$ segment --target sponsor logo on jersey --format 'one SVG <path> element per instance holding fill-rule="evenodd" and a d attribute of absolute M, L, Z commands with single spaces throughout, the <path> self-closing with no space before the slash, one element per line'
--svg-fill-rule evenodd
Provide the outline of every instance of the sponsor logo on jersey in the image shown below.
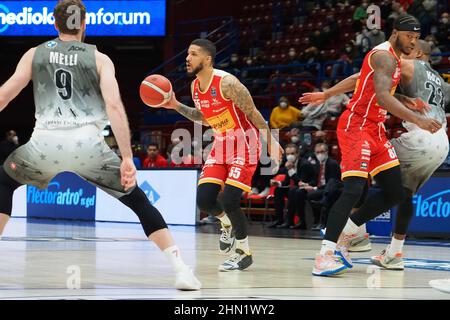
<path fill-rule="evenodd" d="M 366 162 L 362 162 L 361 165 L 361 169 L 367 169 L 368 167 L 368 163 Z"/>
<path fill-rule="evenodd" d="M 213 106 L 217 106 L 221 105 L 221 102 L 215 98 L 211 99 L 214 101 L 210 104 Z"/>
<path fill-rule="evenodd" d="M 86 50 L 85 48 L 76 46 L 72 46 L 68 49 L 69 53 L 71 51 L 81 51 L 85 52 Z"/>
<path fill-rule="evenodd" d="M 46 48 L 52 49 L 56 47 L 57 46 L 57 42 L 52 40 L 53 41 L 48 41 L 45 46 L 46 46 Z"/>
<path fill-rule="evenodd" d="M 211 89 L 211 93 L 212 97 L 216 97 L 217 96 L 217 92 L 215 87 L 212 87 Z"/>

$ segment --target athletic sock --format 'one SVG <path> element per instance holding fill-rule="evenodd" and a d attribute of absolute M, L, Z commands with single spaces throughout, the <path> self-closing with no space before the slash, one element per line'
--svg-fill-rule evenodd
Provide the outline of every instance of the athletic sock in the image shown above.
<path fill-rule="evenodd" d="M 242 250 L 245 254 L 250 255 L 251 255 L 250 249 L 249 248 L 248 237 L 246 237 L 246 238 L 238 240 L 237 238 L 236 241 L 236 249 L 238 249 Z"/>
<path fill-rule="evenodd" d="M 325 240 L 322 241 L 321 251 L 320 249 L 320 254 L 324 255 L 328 253 L 330 250 L 334 255 L 335 249 L 336 251 L 336 246 L 337 244 L 331 241 Z"/>
<path fill-rule="evenodd" d="M 217 217 L 221 222 L 224 227 L 228 227 L 232 225 L 232 224 L 226 213 L 221 217 Z"/>
<path fill-rule="evenodd" d="M 394 257 L 397 253 L 401 253 L 403 248 L 404 242 L 406 240 L 400 240 L 396 239 L 393 237 L 389 246 L 387 254 L 389 255 L 387 256 Z"/>
<path fill-rule="evenodd" d="M 180 251 L 178 247 L 179 246 L 174 245 L 164 250 L 163 251 L 167 257 L 173 268 L 176 273 L 177 273 L 188 267 L 184 262 L 181 257 Z"/>

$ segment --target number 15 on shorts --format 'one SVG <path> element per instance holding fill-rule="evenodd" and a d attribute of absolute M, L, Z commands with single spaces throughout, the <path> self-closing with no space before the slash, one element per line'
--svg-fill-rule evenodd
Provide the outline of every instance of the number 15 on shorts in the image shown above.
<path fill-rule="evenodd" d="M 228 176 L 229 178 L 238 179 L 240 178 L 242 168 L 234 167 L 232 167 L 229 172 L 229 176 Z"/>

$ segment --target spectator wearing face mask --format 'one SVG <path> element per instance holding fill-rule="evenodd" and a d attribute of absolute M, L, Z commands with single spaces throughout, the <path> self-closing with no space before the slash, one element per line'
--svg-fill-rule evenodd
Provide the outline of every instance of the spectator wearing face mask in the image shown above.
<path fill-rule="evenodd" d="M 370 47 L 372 48 L 386 41 L 385 33 L 381 30 L 376 28 L 369 31 L 367 37 L 369 38 L 370 42 Z"/>
<path fill-rule="evenodd" d="M 353 26 L 355 31 L 361 30 L 362 25 L 364 24 L 361 22 L 368 18 L 367 9 L 369 5 L 369 1 L 367 0 L 363 0 L 360 6 L 357 7 L 353 15 Z"/>
<path fill-rule="evenodd" d="M 317 223 L 316 228 L 320 226 L 325 225 L 329 208 L 330 208 L 338 198 L 341 186 L 341 174 L 340 167 L 336 160 L 329 158 L 328 153 L 328 146 L 323 143 L 317 143 L 314 150 L 315 156 L 315 160 L 311 162 L 314 167 L 316 177 L 313 181 L 317 184 L 299 183 L 300 191 L 297 193 L 299 205 L 299 211 L 300 223 L 294 226 L 293 228 L 305 228 L 305 207 L 306 201 L 314 201 L 320 205 L 318 206 L 313 206 L 315 212 L 315 219 Z"/>
<path fill-rule="evenodd" d="M 430 62 L 432 66 L 436 66 L 440 64 L 442 60 L 442 56 L 433 56 L 433 54 L 441 54 L 441 50 L 437 47 L 437 41 L 435 37 L 431 35 L 428 35 L 425 39 L 429 44 L 431 48 L 431 51 Z"/>
<path fill-rule="evenodd" d="M 279 105 L 274 108 L 271 113 L 269 123 L 270 121 L 270 127 L 276 129 L 281 129 L 289 127 L 300 120 L 300 114 L 301 114 L 300 110 L 290 105 L 288 99 L 284 96 L 279 99 Z"/>
<path fill-rule="evenodd" d="M 285 174 L 285 178 L 282 182 L 273 180 L 269 181 L 272 186 L 276 186 L 274 196 L 274 203 L 276 214 L 276 219 L 272 224 L 267 227 L 271 228 L 288 228 L 294 225 L 294 217 L 298 212 L 298 198 L 297 193 L 300 191 L 298 186 L 300 182 L 305 183 L 315 183 L 311 181 L 315 178 L 315 174 L 313 165 L 301 156 L 299 147 L 294 144 L 288 144 L 285 148 L 285 159 L 278 173 L 281 174 Z M 288 211 L 286 219 L 284 219 L 285 198 L 288 197 Z"/>
<path fill-rule="evenodd" d="M 0 165 L 3 165 L 4 162 L 13 151 L 19 147 L 19 140 L 17 134 L 14 130 L 11 130 L 6 133 L 6 138 L 2 141 L 0 143 Z"/>
<path fill-rule="evenodd" d="M 439 42 L 441 44 L 444 46 L 444 50 L 450 50 L 450 17 L 448 12 L 443 12 L 441 15 L 440 22 L 437 29 L 436 38 Z"/>
<path fill-rule="evenodd" d="M 321 130 L 323 123 L 327 117 L 327 107 L 324 103 L 317 105 L 309 104 L 302 108 L 301 113 L 303 120 L 298 128 L 302 131 L 314 131 Z M 317 89 L 314 91 L 318 91 Z"/>

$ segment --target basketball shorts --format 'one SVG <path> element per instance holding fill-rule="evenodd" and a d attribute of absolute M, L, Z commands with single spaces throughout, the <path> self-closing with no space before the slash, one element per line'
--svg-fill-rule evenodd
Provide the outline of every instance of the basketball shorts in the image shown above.
<path fill-rule="evenodd" d="M 239 188 L 246 192 L 251 192 L 251 184 L 253 175 L 258 165 L 260 154 L 260 145 L 258 141 L 254 148 L 243 147 L 239 149 L 235 144 L 231 152 L 222 151 L 222 149 L 215 143 L 207 160 L 203 168 L 198 184 L 209 183 L 213 183 L 221 185 L 222 187 L 226 184 Z"/>
<path fill-rule="evenodd" d="M 99 129 L 95 126 L 88 125 L 81 128 L 61 130 L 49 130 L 35 129 L 29 142 L 15 150 L 7 159 L 4 164 L 4 169 L 8 175 L 19 183 L 33 185 L 41 189 L 46 188 L 54 176 L 64 171 L 73 172 L 116 198 L 122 197 L 132 191 L 125 192 L 120 180 L 120 170 L 121 160 L 107 145 Z"/>
<path fill-rule="evenodd" d="M 432 134 L 427 131 L 418 128 L 404 133 L 399 137 L 391 140 L 400 161 L 400 165 L 402 176 L 402 181 L 404 186 L 416 193 L 446 159 L 449 151 L 449 141 L 446 132 L 445 126 L 437 132 Z"/>
<path fill-rule="evenodd" d="M 386 136 L 385 130 L 383 125 L 374 123 L 366 124 L 362 129 L 360 125 L 355 125 L 346 127 L 347 120 L 341 117 L 337 131 L 337 135 L 342 157 L 341 164 L 342 180 L 346 177 L 353 176 L 367 178 L 369 174 L 373 177 L 379 173 L 399 165 L 399 161 L 394 148 Z M 355 123 L 362 123 L 355 120 Z"/>

